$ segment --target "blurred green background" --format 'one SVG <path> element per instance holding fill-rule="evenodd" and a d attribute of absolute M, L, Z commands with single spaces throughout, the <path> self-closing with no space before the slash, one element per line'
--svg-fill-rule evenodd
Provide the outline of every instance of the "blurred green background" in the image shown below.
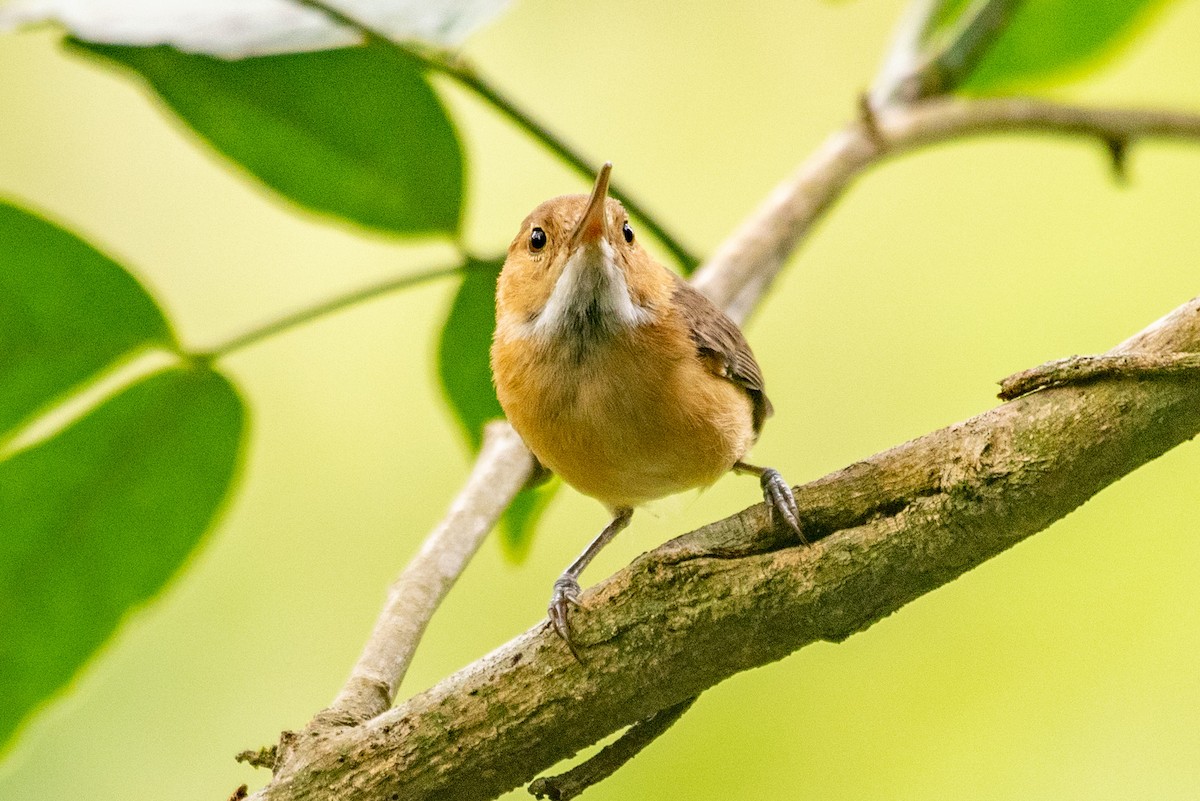
<path fill-rule="evenodd" d="M 590 799 L 933 799 L 1200 798 L 1200 624 L 1195 499 L 1200 450 L 1189 444 L 1124 479 L 1063 522 L 839 646 L 821 644 L 712 689 L 664 739 L 586 797 Z M 234 752 L 271 743 L 330 701 L 357 654 L 389 583 L 457 491 L 470 460 L 434 381 L 436 334 L 456 284 L 451 280 L 372 302 L 233 356 L 226 364 L 250 401 L 253 427 L 242 483 L 216 534 L 160 599 L 134 616 L 66 694 L 32 723 L 0 769 L 0 799 L 224 798 L 241 782 L 260 786 L 268 776 L 232 762 Z M 1133 148 L 1130 186 L 1114 186 L 1103 147 L 1091 141 L 1008 136 L 942 147 L 892 162 L 866 177 L 820 227 L 748 328 L 778 412 L 754 454 L 798 483 L 991 406 L 997 378 L 1053 357 L 1104 350 L 1197 293 L 1199 146 L 1151 143 Z M 709 252 L 786 173 L 854 113 L 854 98 L 873 78 L 901 3 L 563 3 L 523 0 L 464 48 L 489 76 L 592 156 L 614 160 L 617 177 L 699 252 Z M 453 263 L 451 247 L 408 243 L 292 212 L 212 155 L 132 81 L 62 52 L 52 31 L 0 37 L 0 193 L 30 202 L 135 269 L 166 307 L 189 346 L 209 345 L 277 314 L 406 269 Z M 606 519 L 600 504 L 564 489 L 546 515 L 527 562 L 514 564 L 488 542 L 435 619 L 400 695 L 415 693 L 540 620 L 552 579 Z M 532 205 L 587 184 L 453 86 L 439 80 L 468 146 L 467 244 L 482 255 L 500 251 Z M 1175 2 L 1104 71 L 1041 93 L 1076 101 L 1200 110 L 1200 2 Z M 644 513 L 586 574 L 594 582 L 663 540 L 758 500 L 754 482 L 730 477 L 705 493 Z"/>

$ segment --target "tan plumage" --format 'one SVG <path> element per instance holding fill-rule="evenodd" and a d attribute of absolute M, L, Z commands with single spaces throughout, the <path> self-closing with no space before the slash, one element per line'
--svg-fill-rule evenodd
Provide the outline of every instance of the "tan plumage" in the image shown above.
<path fill-rule="evenodd" d="M 601 335 L 569 333 L 576 341 L 567 343 L 512 332 L 520 327 L 498 324 L 492 359 L 498 395 L 509 419 L 538 459 L 579 491 L 596 498 L 613 510 L 714 482 L 747 452 L 756 437 L 755 409 L 765 404 L 759 373 L 747 347 L 743 354 L 713 349 L 721 344 L 696 334 L 677 302 L 658 301 L 653 304 L 651 322 Z M 712 305 L 657 264 L 651 264 L 661 284 L 653 290 L 662 299 L 680 295 Z M 499 291 L 503 309 L 508 281 L 502 281 Z"/>
<path fill-rule="evenodd" d="M 627 523 L 632 507 L 662 496 L 711 484 L 735 466 L 774 482 L 774 492 L 790 491 L 775 472 L 740 463 L 771 413 L 759 367 L 741 331 L 711 301 L 655 261 L 636 241 L 623 206 L 606 195 L 610 165 L 604 166 L 592 194 L 557 197 L 540 205 L 525 219 L 509 250 L 497 287 L 497 324 L 491 355 L 496 392 L 509 420 L 538 459 L 572 486 L 604 503 L 617 517 L 558 582 L 551 606 L 552 622 L 570 643 L 565 609 L 578 593 L 577 575 L 605 542 Z"/>

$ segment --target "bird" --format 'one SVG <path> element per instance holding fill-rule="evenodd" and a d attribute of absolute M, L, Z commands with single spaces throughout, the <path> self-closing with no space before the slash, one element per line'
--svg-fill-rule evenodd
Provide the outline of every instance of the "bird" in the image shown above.
<path fill-rule="evenodd" d="M 578 659 L 570 624 L 570 609 L 579 606 L 580 575 L 598 552 L 629 524 L 635 507 L 665 496 L 711 485 L 729 471 L 757 476 L 770 512 L 804 541 L 795 494 L 778 470 L 743 462 L 773 410 L 765 392 L 762 372 L 740 328 L 710 299 L 654 259 L 640 244 L 623 204 L 607 195 L 612 166 L 610 161 L 599 170 L 591 194 L 564 195 L 544 201 L 525 218 L 510 245 L 497 281 L 495 330 L 490 355 L 495 391 L 506 417 L 540 464 L 577 490 L 600 501 L 613 517 L 554 583 L 547 614 L 550 624 Z"/>

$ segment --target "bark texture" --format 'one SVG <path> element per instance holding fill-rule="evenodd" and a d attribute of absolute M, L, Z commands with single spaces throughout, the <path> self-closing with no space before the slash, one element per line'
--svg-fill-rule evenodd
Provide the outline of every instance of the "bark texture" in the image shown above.
<path fill-rule="evenodd" d="M 585 665 L 578 664 L 557 637 L 541 624 L 400 706 L 360 726 L 310 730 L 284 744 L 294 755 L 260 796 L 271 800 L 343 798 L 367 801 L 471 801 L 496 797 L 606 736 L 697 694 L 738 672 L 774 661 L 812 642 L 845 638 L 1063 517 L 1102 488 L 1200 431 L 1200 377 L 1192 370 L 1100 377 L 1088 384 L 1046 388 L 862 461 L 796 490 L 812 545 L 803 548 L 783 532 L 770 530 L 764 507 L 757 506 L 666 543 L 584 594 L 573 621 Z M 1200 353 L 1200 299 L 1193 300 L 1113 350 L 1110 355 Z"/>

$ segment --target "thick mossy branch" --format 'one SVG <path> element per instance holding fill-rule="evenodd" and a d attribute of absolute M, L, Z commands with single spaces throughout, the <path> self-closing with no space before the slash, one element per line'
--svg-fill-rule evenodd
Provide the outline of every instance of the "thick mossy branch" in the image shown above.
<path fill-rule="evenodd" d="M 573 619 L 586 668 L 576 662 L 558 638 L 541 624 L 427 691 L 360 727 L 306 732 L 293 747 L 305 758 L 289 761 L 261 797 L 271 799 L 320 799 L 469 801 L 495 798 L 600 739 L 690 698 L 740 671 L 769 663 L 815 641 L 840 641 L 1054 522 L 1109 484 L 1200 431 L 1200 378 L 1188 371 L 1147 381 L 1119 376 L 1038 391 L 865 460 L 798 489 L 797 496 L 815 544 L 804 548 L 767 528 L 767 513 L 758 506 L 670 541 L 583 595 L 583 608 Z M 1110 355 L 1200 352 L 1200 303 L 1197 298 L 1112 351 Z"/>

